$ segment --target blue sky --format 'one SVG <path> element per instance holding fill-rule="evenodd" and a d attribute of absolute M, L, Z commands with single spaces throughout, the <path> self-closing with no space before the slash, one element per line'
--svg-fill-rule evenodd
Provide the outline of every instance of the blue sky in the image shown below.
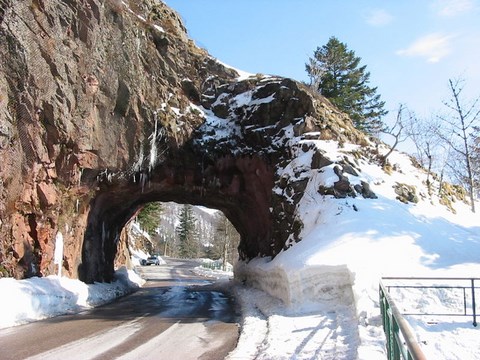
<path fill-rule="evenodd" d="M 325 44 L 331 36 L 335 36 L 352 50 L 362 59 L 361 64 L 366 65 L 371 74 L 370 86 L 376 86 L 390 113 L 387 117 L 393 118 L 399 103 L 405 104 L 420 116 L 428 118 L 443 108 L 442 101 L 449 98 L 448 79 L 464 78 L 465 82 L 464 94 L 466 100 L 472 100 L 480 95 L 480 0 L 378 0 L 372 1 L 356 0 L 167 0 L 165 2 L 181 15 L 192 39 L 220 60 L 236 68 L 250 72 L 279 75 L 307 81 L 305 64 L 316 48 Z"/>

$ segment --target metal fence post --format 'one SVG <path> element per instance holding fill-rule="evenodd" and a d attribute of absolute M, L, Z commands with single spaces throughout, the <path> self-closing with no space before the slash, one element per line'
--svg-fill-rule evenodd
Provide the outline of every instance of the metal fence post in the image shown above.
<path fill-rule="evenodd" d="M 477 327 L 476 314 L 476 310 L 475 293 L 475 287 L 474 280 L 472 277 L 471 281 L 472 297 L 472 302 L 473 320 L 473 326 Z"/>
<path fill-rule="evenodd" d="M 384 285 L 380 281 L 380 304 L 384 329 L 386 337 L 386 343 L 387 355 L 389 360 L 426 360 L 425 355 L 424 355 L 405 321 L 390 296 L 385 289 Z"/>
<path fill-rule="evenodd" d="M 393 344 L 393 359 L 396 360 L 401 360 L 400 355 L 400 346 L 398 341 L 399 337 L 399 327 L 397 322 L 395 318 L 392 313 L 391 331 L 393 340 L 392 342 Z"/>

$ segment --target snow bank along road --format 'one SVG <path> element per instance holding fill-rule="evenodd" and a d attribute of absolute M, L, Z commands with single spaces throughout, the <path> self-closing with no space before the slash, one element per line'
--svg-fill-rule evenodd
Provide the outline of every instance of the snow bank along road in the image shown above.
<path fill-rule="evenodd" d="M 86 360 L 91 359 L 223 359 L 236 345 L 239 330 L 231 298 L 220 289 L 216 289 L 209 281 L 192 274 L 189 270 L 197 265 L 191 261 L 169 260 L 167 265 L 142 267 L 140 270 L 143 277 L 148 280 L 144 287 L 135 293 L 110 304 L 76 315 L 61 316 L 21 326 L 0 330 L 0 359 L 50 359 Z"/>

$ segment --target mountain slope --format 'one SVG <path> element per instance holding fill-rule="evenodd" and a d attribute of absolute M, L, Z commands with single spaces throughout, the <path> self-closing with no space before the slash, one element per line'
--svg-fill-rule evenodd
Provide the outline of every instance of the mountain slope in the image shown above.
<path fill-rule="evenodd" d="M 358 356 L 362 359 L 384 358 L 383 333 L 379 319 L 378 284 L 381 276 L 453 276 L 472 277 L 479 273 L 480 233 L 480 216 L 470 212 L 468 204 L 452 195 L 435 196 L 439 184 L 434 182 L 434 195 L 429 196 L 425 185 L 426 173 L 414 165 L 412 158 L 395 151 L 390 159 L 392 170 L 385 171 L 372 156 L 375 152 L 372 148 L 327 141 L 298 139 L 300 144 L 308 144 L 311 152 L 298 151 L 297 158 L 280 171 L 286 176 L 306 179 L 307 183 L 304 194 L 297 208 L 297 214 L 305 224 L 299 236 L 303 239 L 272 259 L 256 259 L 248 263 L 241 263 L 236 270 L 236 277 L 284 301 L 291 310 L 299 312 L 315 310 L 321 313 L 353 311 L 356 315 L 349 324 L 358 324 Z M 353 165 L 355 171 L 341 172 L 350 187 L 367 182 L 375 195 L 365 198 L 354 192 L 343 198 L 325 194 L 341 180 L 335 167 L 339 161 Z M 445 347 L 453 347 L 452 353 L 464 354 L 464 348 L 457 337 L 446 343 L 444 337 L 436 343 L 435 338 L 424 348 L 431 358 L 441 358 Z M 311 169 L 311 154 L 319 150 L 333 163 L 321 169 Z M 401 193 L 400 189 L 410 189 L 410 194 Z M 380 146 L 380 155 L 388 151 Z M 402 203 L 408 197 L 415 202 Z M 442 205 L 447 199 L 451 206 Z"/>

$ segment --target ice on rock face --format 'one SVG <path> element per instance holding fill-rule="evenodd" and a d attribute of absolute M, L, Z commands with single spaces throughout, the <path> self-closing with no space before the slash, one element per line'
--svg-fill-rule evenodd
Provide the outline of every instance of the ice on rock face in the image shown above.
<path fill-rule="evenodd" d="M 157 114 L 155 111 L 154 115 L 154 119 L 155 123 L 154 127 L 154 131 L 150 136 L 150 142 L 149 171 L 151 171 L 155 166 L 157 162 L 157 142 L 158 122 Z"/>

